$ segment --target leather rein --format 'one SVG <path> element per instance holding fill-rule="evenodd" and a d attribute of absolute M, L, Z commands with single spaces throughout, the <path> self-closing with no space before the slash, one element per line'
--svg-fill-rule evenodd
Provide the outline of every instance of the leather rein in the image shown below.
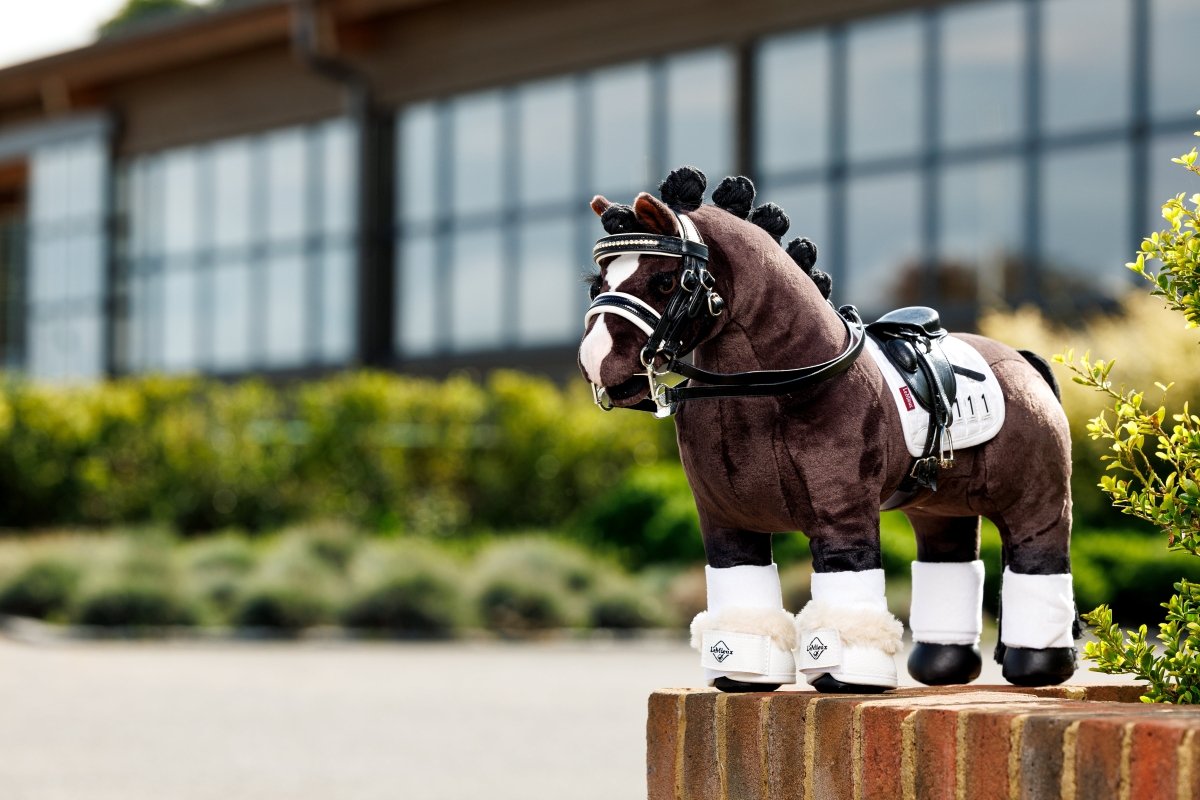
<path fill-rule="evenodd" d="M 709 328 L 725 310 L 725 302 L 715 289 L 715 280 L 708 269 L 709 251 L 689 217 L 676 213 L 680 237 L 638 233 L 616 234 L 600 238 L 593 249 L 593 261 L 600 267 L 606 259 L 625 254 L 651 255 L 680 258 L 682 262 L 678 285 L 661 314 L 642 299 L 616 290 L 596 295 L 585 315 L 584 322 L 604 313 L 622 317 L 642 330 L 648 338 L 639 355 L 650 389 L 650 397 L 628 408 L 666 417 L 675 413 L 680 403 L 695 399 L 785 395 L 809 388 L 849 370 L 864 348 L 866 328 L 854 305 L 846 305 L 836 310 L 849 338 L 847 346 L 840 355 L 821 363 L 793 369 L 718 373 L 704 370 L 682 360 L 697 346 L 703 334 L 688 344 L 681 339 L 685 325 L 705 313 Z M 605 389 L 592 384 L 593 398 L 600 408 L 611 411 L 614 406 Z M 673 385 L 664 380 L 674 377 L 683 380 Z"/>

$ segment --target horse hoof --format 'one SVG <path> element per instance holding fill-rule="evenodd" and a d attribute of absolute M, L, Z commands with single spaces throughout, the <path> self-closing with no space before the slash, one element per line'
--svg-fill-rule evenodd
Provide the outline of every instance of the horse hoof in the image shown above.
<path fill-rule="evenodd" d="M 1077 669 L 1077 658 L 1075 648 L 1071 647 L 1036 649 L 1007 646 L 1003 657 L 1002 670 L 1003 677 L 1011 684 L 1030 687 L 1056 685 L 1068 680 Z"/>
<path fill-rule="evenodd" d="M 778 689 L 781 684 L 763 684 L 743 682 L 723 676 L 714 679 L 714 687 L 723 692 L 732 693 L 761 692 L 772 692 Z"/>
<path fill-rule="evenodd" d="M 932 686 L 969 683 L 980 675 L 982 664 L 981 652 L 978 646 L 958 644 L 941 644 L 916 642 L 907 662 L 907 668 L 911 677 L 924 684 Z"/>
<path fill-rule="evenodd" d="M 846 683 L 838 680 L 827 672 L 819 677 L 809 680 L 809 684 L 817 691 L 823 693 L 854 694 L 875 694 L 887 691 L 893 687 L 855 684 Z"/>

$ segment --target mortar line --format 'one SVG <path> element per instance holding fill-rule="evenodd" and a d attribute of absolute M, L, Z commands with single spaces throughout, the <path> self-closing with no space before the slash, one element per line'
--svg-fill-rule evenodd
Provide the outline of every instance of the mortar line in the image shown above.
<path fill-rule="evenodd" d="M 1130 766 L 1130 754 L 1133 728 L 1135 723 L 1130 722 L 1122 726 L 1122 738 L 1121 745 L 1119 791 L 1118 796 L 1119 800 L 1130 800 L 1131 783 Z"/>
<path fill-rule="evenodd" d="M 1177 747 L 1176 757 L 1178 770 L 1176 790 L 1176 800 L 1192 800 L 1190 790 L 1193 780 L 1194 761 L 1193 756 L 1194 739 L 1197 733 L 1196 728 L 1186 732 Z"/>
<path fill-rule="evenodd" d="M 759 705 L 759 769 L 761 785 L 761 797 L 768 798 L 770 789 L 769 782 L 769 741 L 768 743 L 770 710 L 774 695 L 767 695 Z"/>
<path fill-rule="evenodd" d="M 853 708 L 852 715 L 852 777 L 852 794 L 853 800 L 863 800 L 863 770 L 862 739 L 864 734 L 862 720 L 864 704 L 860 703 Z"/>
<path fill-rule="evenodd" d="M 686 725 L 686 717 L 685 694 L 679 694 L 677 702 L 677 738 L 675 760 L 675 781 L 674 792 L 676 800 L 683 800 L 685 749 Z"/>
<path fill-rule="evenodd" d="M 805 710 L 804 763 L 805 768 L 803 792 L 804 800 L 814 800 L 814 780 L 816 728 L 816 706 L 823 701 L 817 697 L 806 703 Z"/>
<path fill-rule="evenodd" d="M 918 712 L 915 710 L 904 717 L 901 723 L 902 744 L 901 753 L 901 784 L 903 800 L 915 800 L 916 796 L 915 787 L 915 771 L 916 767 L 915 758 L 915 719 Z"/>
<path fill-rule="evenodd" d="M 1062 800 L 1075 800 L 1077 791 L 1076 780 L 1077 734 L 1083 720 L 1078 720 L 1068 725 L 1064 731 L 1062 745 L 1062 768 L 1060 788 L 1060 793 Z"/>
<path fill-rule="evenodd" d="M 1010 800 L 1020 800 L 1020 775 L 1021 771 L 1020 764 L 1021 747 L 1023 736 L 1023 728 L 1028 714 L 1018 714 L 1011 719 L 1008 741 L 1008 786 Z"/>
<path fill-rule="evenodd" d="M 969 800 L 966 796 L 966 754 L 968 721 L 969 713 L 964 710 L 956 714 L 955 747 L 955 800 Z"/>
<path fill-rule="evenodd" d="M 727 711 L 726 707 L 730 696 L 725 693 L 717 694 L 715 701 L 714 718 L 716 746 L 716 761 L 719 783 L 719 794 L 720 800 L 728 800 L 728 783 L 727 766 L 728 752 L 726 723 Z"/>

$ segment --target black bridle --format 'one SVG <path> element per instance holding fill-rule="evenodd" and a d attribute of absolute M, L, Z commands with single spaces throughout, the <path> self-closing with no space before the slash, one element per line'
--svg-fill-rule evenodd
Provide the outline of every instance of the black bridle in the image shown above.
<path fill-rule="evenodd" d="M 585 316 L 585 322 L 600 314 L 614 314 L 630 321 L 649 337 L 639 354 L 650 388 L 650 398 L 629 407 L 665 417 L 674 413 L 679 403 L 693 399 L 785 395 L 810 387 L 847 371 L 861 353 L 865 340 L 865 327 L 855 307 L 848 305 L 836 310 L 848 333 L 848 344 L 839 356 L 818 364 L 787 370 L 763 370 L 734 373 L 713 373 L 682 361 L 698 345 L 725 309 L 725 301 L 715 289 L 715 281 L 708 267 L 708 250 L 691 220 L 686 215 L 676 214 L 681 237 L 637 233 L 609 235 L 598 240 L 593 250 L 593 261 L 602 267 L 604 260 L 623 254 L 653 255 L 680 258 L 682 262 L 678 285 L 661 314 L 640 298 L 617 290 L 596 295 Z M 605 411 L 614 408 L 603 387 L 592 386 L 595 403 Z M 687 343 L 682 338 L 688 324 L 705 314 L 700 331 Z M 673 375 L 684 379 L 674 387 L 660 379 Z M 708 385 L 691 386 L 692 381 Z"/>

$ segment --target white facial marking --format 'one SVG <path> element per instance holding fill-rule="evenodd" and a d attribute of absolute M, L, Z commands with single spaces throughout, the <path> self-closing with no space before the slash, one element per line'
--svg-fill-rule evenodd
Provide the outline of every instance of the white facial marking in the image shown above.
<path fill-rule="evenodd" d="M 580 348 L 580 360 L 590 381 L 597 386 L 603 386 L 600 377 L 600 370 L 603 360 L 610 354 L 613 344 L 613 339 L 607 328 L 605 317 L 602 315 L 597 318 L 592 330 L 585 336 Z M 615 291 L 637 271 L 639 255 L 634 253 L 619 255 L 607 265 L 606 278 L 610 291 Z"/>

